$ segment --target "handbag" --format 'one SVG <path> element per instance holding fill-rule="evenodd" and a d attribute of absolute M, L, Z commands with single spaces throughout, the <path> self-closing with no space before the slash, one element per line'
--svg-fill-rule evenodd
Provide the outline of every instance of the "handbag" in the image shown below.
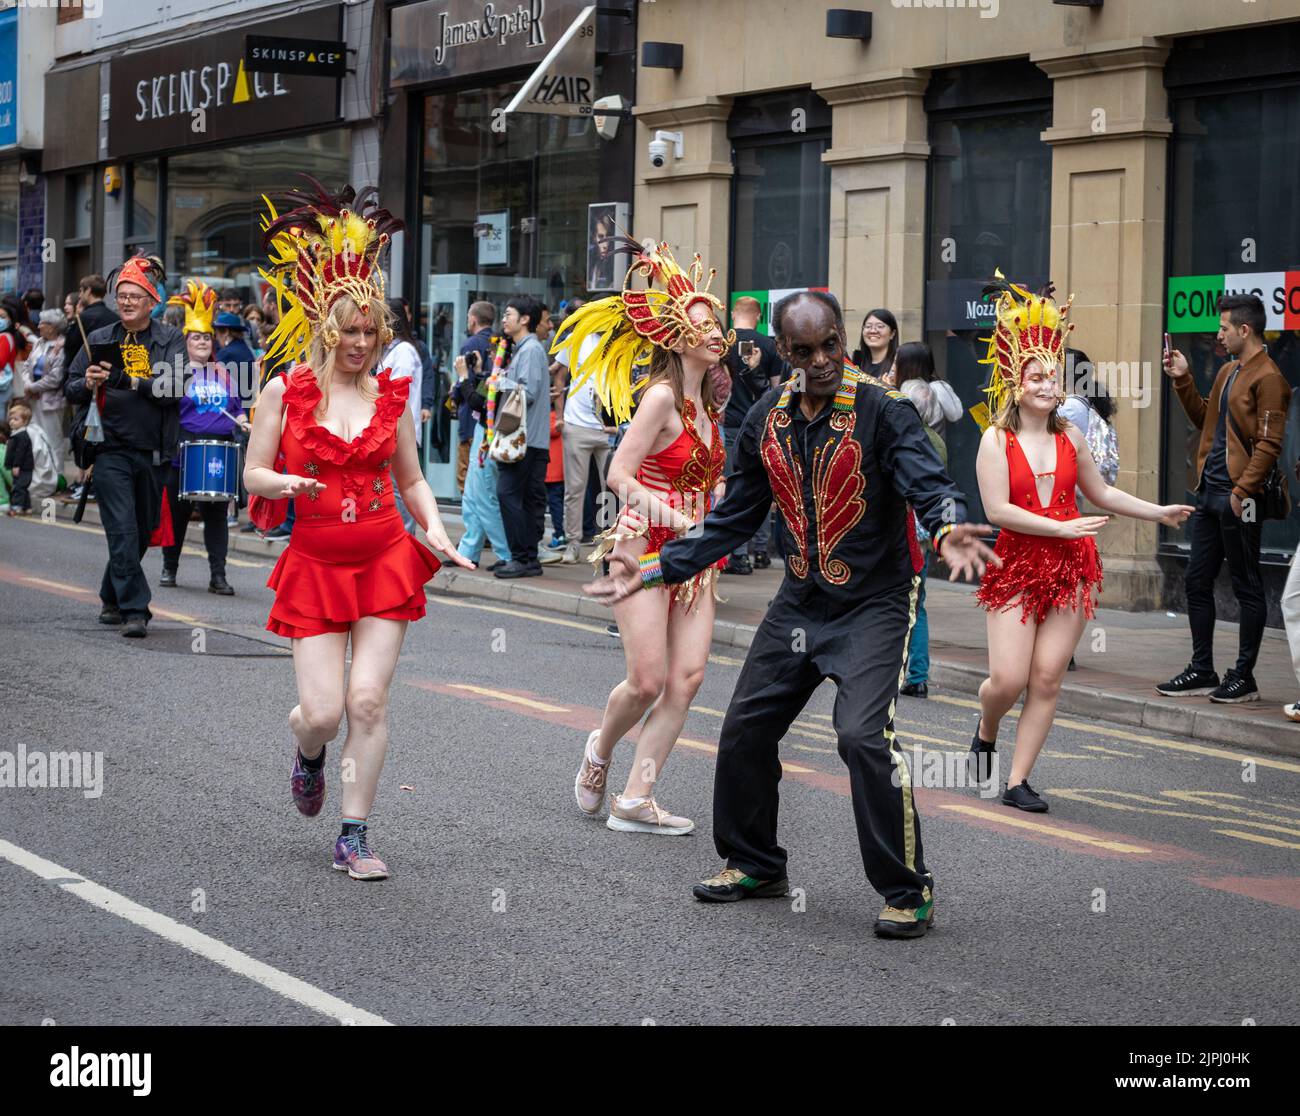
<path fill-rule="evenodd" d="M 1266 520 L 1285 520 L 1291 516 L 1292 504 L 1286 479 L 1276 459 L 1263 481 L 1256 500 L 1259 511 L 1258 519 Z M 1236 370 L 1224 391 L 1222 401 L 1227 410 L 1227 417 L 1239 441 L 1253 457 L 1254 442 L 1246 439 L 1228 405 L 1228 395 L 1238 372 Z"/>
<path fill-rule="evenodd" d="M 248 504 L 249 519 L 255 528 L 262 531 L 270 531 L 282 524 L 287 517 L 289 501 L 288 497 L 270 498 L 250 493 Z M 282 452 L 277 458 L 276 467 L 278 472 L 283 466 L 286 458 Z"/>
<path fill-rule="evenodd" d="M 499 464 L 517 464 L 523 460 L 526 452 L 526 428 L 527 404 L 522 388 L 514 389 L 506 404 L 509 407 L 518 396 L 520 414 L 512 432 L 508 433 L 504 432 L 500 424 L 501 411 L 498 409 L 494 435 L 489 450 L 489 457 Z"/>
<path fill-rule="evenodd" d="M 503 403 L 498 406 L 495 421 L 495 428 L 498 435 L 513 435 L 524 423 L 526 412 L 526 398 L 523 387 L 516 387 L 508 393 Z"/>

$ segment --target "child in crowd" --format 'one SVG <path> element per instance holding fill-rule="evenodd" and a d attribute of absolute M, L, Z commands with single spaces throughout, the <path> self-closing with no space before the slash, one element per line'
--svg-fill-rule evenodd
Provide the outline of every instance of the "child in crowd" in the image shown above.
<path fill-rule="evenodd" d="M 8 413 L 9 439 L 5 450 L 4 463 L 13 480 L 8 516 L 26 516 L 32 514 L 31 501 L 33 497 L 40 499 L 52 494 L 57 486 L 57 474 L 54 469 L 52 450 L 42 429 L 31 425 L 32 413 L 30 405 L 21 400 L 14 400 L 9 404 Z"/>

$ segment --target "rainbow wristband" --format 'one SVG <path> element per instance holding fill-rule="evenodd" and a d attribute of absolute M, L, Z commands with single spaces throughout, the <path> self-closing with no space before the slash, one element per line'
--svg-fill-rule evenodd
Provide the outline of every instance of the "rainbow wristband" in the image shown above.
<path fill-rule="evenodd" d="M 640 571 L 642 582 L 642 588 L 647 589 L 664 587 L 665 583 L 660 562 L 660 555 L 657 551 L 643 554 L 639 561 Z"/>
<path fill-rule="evenodd" d="M 935 552 L 940 554 L 940 546 L 941 542 L 953 529 L 955 525 L 950 523 L 941 527 L 932 537 L 932 545 Z"/>

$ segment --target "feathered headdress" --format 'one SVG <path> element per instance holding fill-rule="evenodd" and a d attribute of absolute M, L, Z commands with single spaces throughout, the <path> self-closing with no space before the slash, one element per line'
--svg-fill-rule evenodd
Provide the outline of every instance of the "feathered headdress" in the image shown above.
<path fill-rule="evenodd" d="M 275 292 L 281 320 L 269 338 L 267 353 L 268 362 L 300 361 L 336 299 L 347 294 L 365 310 L 372 299 L 384 299 L 384 278 L 378 262 L 380 254 L 402 222 L 376 204 L 377 187 L 366 187 L 358 193 L 349 185 L 334 195 L 312 176 L 304 174 L 314 191 L 290 190 L 284 199 L 295 207 L 281 214 L 264 194 L 269 213 L 262 216 L 263 243 L 269 253 L 270 267 L 259 272 Z"/>
<path fill-rule="evenodd" d="M 985 389 L 990 413 L 996 416 L 1009 398 L 1018 404 L 1022 393 L 1021 378 L 1024 367 L 1030 360 L 1037 359 L 1048 372 L 1059 370 L 1063 364 L 1066 338 L 1074 324 L 1065 322 L 1073 296 L 1059 309 L 1051 297 L 1050 284 L 1044 294 L 1036 295 L 1005 279 L 1000 270 L 995 270 L 995 281 L 982 288 L 986 297 L 996 296 L 994 330 L 989 342 L 988 356 L 979 362 L 993 365 L 989 386 Z"/>
<path fill-rule="evenodd" d="M 217 300 L 215 291 L 204 283 L 190 280 L 184 293 L 178 293 L 167 300 L 167 305 L 182 305 L 185 309 L 183 333 L 212 333 Z"/>
<path fill-rule="evenodd" d="M 160 301 L 159 291 L 165 288 L 166 278 L 166 270 L 160 258 L 156 256 L 137 255 L 131 257 L 109 275 L 108 286 L 116 293 L 117 287 L 125 281 L 142 287 L 156 303 Z"/>
<path fill-rule="evenodd" d="M 669 351 L 682 342 L 688 347 L 697 346 L 712 329 L 711 323 L 701 329 L 690 320 L 689 311 L 695 303 L 704 303 L 715 316 L 726 312 L 722 302 L 707 290 L 716 272 L 711 268 L 703 285 L 704 267 L 698 252 L 686 271 L 678 265 L 667 244 L 639 243 L 627 237 L 616 237 L 613 251 L 630 251 L 634 260 L 625 277 L 623 293 L 585 304 L 565 324 L 565 328 L 552 347 L 554 353 L 569 349 L 573 388 L 595 375 L 598 392 L 607 410 L 620 422 L 630 418 L 635 370 L 649 364 L 655 345 Z M 598 334 L 600 341 L 584 360 L 580 358 L 584 341 Z M 648 286 L 634 290 L 631 285 L 634 274 L 647 279 Z M 736 341 L 733 330 L 725 336 L 728 348 Z"/>

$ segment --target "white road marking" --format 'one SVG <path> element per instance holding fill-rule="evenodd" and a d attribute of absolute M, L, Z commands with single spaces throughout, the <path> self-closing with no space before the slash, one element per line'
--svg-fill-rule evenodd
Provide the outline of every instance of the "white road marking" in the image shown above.
<path fill-rule="evenodd" d="M 94 906 L 122 918 L 222 967 L 247 978 L 290 1000 L 342 1023 L 361 1025 L 392 1026 L 387 1020 L 358 1008 L 301 980 L 253 958 L 193 928 L 143 906 L 123 896 L 4 840 L 0 840 L 0 857 L 77 896 Z"/>

